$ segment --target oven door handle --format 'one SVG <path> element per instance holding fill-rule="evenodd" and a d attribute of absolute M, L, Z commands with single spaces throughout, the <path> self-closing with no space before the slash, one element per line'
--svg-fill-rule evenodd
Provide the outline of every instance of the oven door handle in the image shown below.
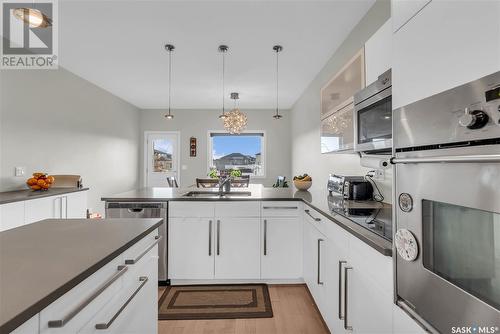
<path fill-rule="evenodd" d="M 439 156 L 420 158 L 421 157 L 413 158 L 398 158 L 392 157 L 389 161 L 393 164 L 406 164 L 411 163 L 415 164 L 422 163 L 491 163 L 500 162 L 500 155 L 462 155 L 458 156 Z"/>

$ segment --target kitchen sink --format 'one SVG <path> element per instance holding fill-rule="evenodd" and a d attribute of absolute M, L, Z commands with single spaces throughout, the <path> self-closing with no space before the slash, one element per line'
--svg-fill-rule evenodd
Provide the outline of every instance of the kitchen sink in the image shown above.
<path fill-rule="evenodd" d="M 182 195 L 184 197 L 199 197 L 210 198 L 231 197 L 246 197 L 251 196 L 252 193 L 248 191 L 233 191 L 225 193 L 221 195 L 216 191 L 190 191 Z"/>

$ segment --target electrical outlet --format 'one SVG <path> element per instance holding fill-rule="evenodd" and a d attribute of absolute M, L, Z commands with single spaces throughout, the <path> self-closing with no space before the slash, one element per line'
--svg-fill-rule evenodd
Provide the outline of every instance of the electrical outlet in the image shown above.
<path fill-rule="evenodd" d="M 25 175 L 25 167 L 15 167 L 15 176 L 17 177 L 21 177 Z"/>
<path fill-rule="evenodd" d="M 376 170 L 375 171 L 374 176 L 373 178 L 377 180 L 384 180 L 385 178 L 385 170 L 383 169 L 378 169 Z"/>

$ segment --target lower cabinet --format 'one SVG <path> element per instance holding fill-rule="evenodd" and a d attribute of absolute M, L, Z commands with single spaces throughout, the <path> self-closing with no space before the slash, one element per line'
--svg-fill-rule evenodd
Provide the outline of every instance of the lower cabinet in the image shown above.
<path fill-rule="evenodd" d="M 25 215 L 25 204 L 24 200 L 19 202 L 16 202 L 0 205 L 0 231 L 2 231 L 17 227 L 24 225 Z"/>
<path fill-rule="evenodd" d="M 214 218 L 170 218 L 168 227 L 169 229 L 168 233 L 169 239 L 168 245 L 169 249 L 168 252 L 169 278 L 174 279 L 212 279 L 214 276 L 214 230 Z"/>
<path fill-rule="evenodd" d="M 333 224 L 316 212 L 309 212 L 317 220 L 310 220 L 306 214 L 304 221 L 304 279 L 327 325 L 332 333 L 342 333 L 346 332 L 361 333 L 392 333 L 392 275 L 391 258 L 383 256 L 341 228 Z M 314 224 L 322 224 L 327 221 L 326 225 L 321 226 L 322 233 Z"/>
<path fill-rule="evenodd" d="M 261 278 L 266 279 L 298 279 L 302 277 L 302 231 L 301 221 L 299 217 L 266 217 L 261 219 Z"/>
<path fill-rule="evenodd" d="M 254 218 L 224 217 L 216 220 L 215 229 L 215 278 L 220 279 L 260 279 L 260 218 Z"/>

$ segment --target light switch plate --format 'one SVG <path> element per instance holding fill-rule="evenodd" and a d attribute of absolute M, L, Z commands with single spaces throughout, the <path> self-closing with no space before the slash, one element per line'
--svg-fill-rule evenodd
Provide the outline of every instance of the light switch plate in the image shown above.
<path fill-rule="evenodd" d="M 17 177 L 21 177 L 25 175 L 25 169 L 27 168 L 23 167 L 15 167 L 15 176 Z"/>

